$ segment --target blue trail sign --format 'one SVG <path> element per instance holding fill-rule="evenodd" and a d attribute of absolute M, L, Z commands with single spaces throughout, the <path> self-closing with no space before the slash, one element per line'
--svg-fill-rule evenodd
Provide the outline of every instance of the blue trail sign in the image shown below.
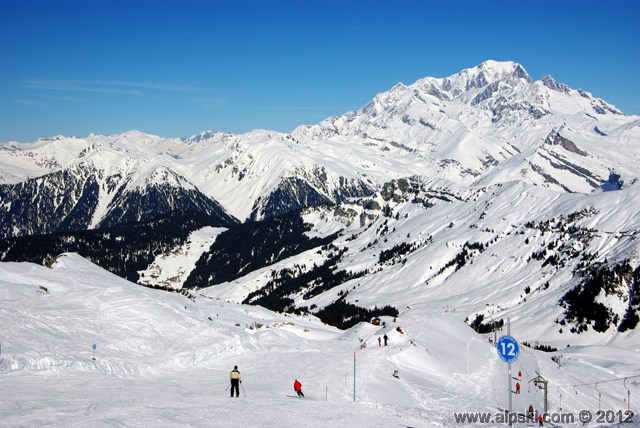
<path fill-rule="evenodd" d="M 515 338 L 509 335 L 505 335 L 500 337 L 497 342 L 496 347 L 499 355 L 502 360 L 508 363 L 514 362 L 518 357 L 520 352 L 520 348 L 518 343 Z"/>

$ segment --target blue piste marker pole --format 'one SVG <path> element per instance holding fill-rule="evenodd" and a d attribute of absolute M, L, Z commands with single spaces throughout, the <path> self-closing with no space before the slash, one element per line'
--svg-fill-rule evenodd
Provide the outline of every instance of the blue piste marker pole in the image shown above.
<path fill-rule="evenodd" d="M 94 353 L 93 360 L 96 360 L 96 351 L 97 345 L 94 343 L 92 346 Z"/>

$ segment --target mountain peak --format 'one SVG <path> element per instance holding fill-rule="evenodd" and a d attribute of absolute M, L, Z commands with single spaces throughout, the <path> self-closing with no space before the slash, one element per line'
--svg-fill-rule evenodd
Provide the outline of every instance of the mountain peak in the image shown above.
<path fill-rule="evenodd" d="M 187 142 L 191 143 L 195 143 L 208 140 L 211 139 L 220 134 L 220 133 L 211 130 L 207 130 L 207 131 L 200 132 L 199 134 L 195 134 L 186 139 Z"/>
<path fill-rule="evenodd" d="M 529 75 L 521 64 L 511 61 L 503 61 L 487 60 L 475 67 L 475 68 L 483 71 L 491 76 L 512 76 L 526 79 L 530 79 Z"/>
<path fill-rule="evenodd" d="M 553 90 L 567 94 L 570 93 L 570 88 L 565 84 L 557 82 L 551 75 L 546 75 L 542 77 L 541 81 L 543 85 Z"/>
<path fill-rule="evenodd" d="M 442 80 L 442 88 L 451 94 L 455 98 L 465 93 L 482 89 L 490 85 L 496 85 L 500 82 L 505 82 L 511 86 L 515 86 L 523 82 L 528 83 L 534 82 L 521 64 L 511 61 L 503 61 L 488 60 L 472 68 L 465 69 Z"/>

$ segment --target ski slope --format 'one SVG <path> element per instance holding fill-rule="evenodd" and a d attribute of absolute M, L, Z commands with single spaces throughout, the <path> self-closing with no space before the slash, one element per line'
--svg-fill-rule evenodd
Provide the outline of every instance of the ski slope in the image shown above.
<path fill-rule="evenodd" d="M 2 426 L 103 427 L 107 426 L 220 427 L 266 427 L 270 426 L 431 427 L 456 425 L 454 412 L 497 412 L 508 405 L 506 366 L 484 336 L 476 333 L 457 317 L 430 313 L 423 304 L 404 309 L 396 320 L 383 316 L 384 327 L 362 322 L 346 332 L 324 325 L 314 318 L 277 314 L 255 306 L 246 306 L 193 293 L 189 296 L 144 288 L 115 276 L 74 254 L 64 254 L 49 268 L 27 263 L 0 263 L 0 341 L 2 353 L 0 357 L 0 419 Z M 626 391 L 621 380 L 599 384 L 597 393 L 594 386 L 563 387 L 640 375 L 638 338 L 636 330 L 626 337 L 626 346 L 576 346 L 563 350 L 562 367 L 551 361 L 549 354 L 525 348 L 512 368 L 523 373 L 522 394 L 512 396 L 514 411 L 523 412 L 531 403 L 537 409 L 543 408 L 543 394 L 528 381 L 539 371 L 550 383 L 550 410 L 558 410 L 561 398 L 563 411 L 597 410 L 599 397 L 601 409 L 626 410 Z M 238 364 L 243 380 L 240 399 L 228 397 L 228 374 Z M 301 380 L 307 399 L 291 398 L 295 378 Z M 625 382 L 634 398 L 640 394 L 640 376 Z M 378 338 L 387 333 L 390 346 L 378 346 Z M 360 339 L 369 345 L 361 350 Z M 398 369 L 399 380 L 391 375 Z"/>

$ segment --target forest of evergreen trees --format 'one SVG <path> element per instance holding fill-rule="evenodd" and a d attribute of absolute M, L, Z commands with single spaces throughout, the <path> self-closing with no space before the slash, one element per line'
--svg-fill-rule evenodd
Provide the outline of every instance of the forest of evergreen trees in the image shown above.
<path fill-rule="evenodd" d="M 347 250 L 346 247 L 339 251 L 336 247 L 329 245 L 324 248 L 331 251 L 324 263 L 319 266 L 315 265 L 309 270 L 305 272 L 297 272 L 290 269 L 284 269 L 273 274 L 271 280 L 263 287 L 249 294 L 243 303 L 252 304 L 257 304 L 272 310 L 283 311 L 287 309 L 289 300 L 287 296 L 300 292 L 306 300 L 323 292 L 354 278 L 364 276 L 367 272 L 352 273 L 348 271 L 336 269 L 336 265 Z"/>
<path fill-rule="evenodd" d="M 310 226 L 304 223 L 299 213 L 295 212 L 259 221 L 252 221 L 230 227 L 227 231 L 219 235 L 209 251 L 203 254 L 196 264 L 195 268 L 185 282 L 185 287 L 205 287 L 233 280 L 255 270 L 324 244 L 333 240 L 336 236 L 331 236 L 324 238 L 309 238 L 304 233 L 310 230 Z"/>
<path fill-rule="evenodd" d="M 0 261 L 31 262 L 44 265 L 51 263 L 59 254 L 66 252 L 75 252 L 114 274 L 134 282 L 139 279 L 138 271 L 146 269 L 156 256 L 167 252 L 186 241 L 192 231 L 208 226 L 227 226 L 218 219 L 200 213 L 188 212 L 173 212 L 150 221 L 124 224 L 109 228 L 92 230 L 20 237 L 0 240 Z"/>
<path fill-rule="evenodd" d="M 587 330 L 590 325 L 596 332 L 605 332 L 612 326 L 617 326 L 620 331 L 635 327 L 638 322 L 637 312 L 640 308 L 640 296 L 638 296 L 639 287 L 637 279 L 640 268 L 634 271 L 629 262 L 629 260 L 613 266 L 601 265 L 595 265 L 588 269 L 583 280 L 575 287 L 567 292 L 561 299 L 559 303 L 565 310 L 564 316 L 566 321 L 575 325 L 571 327 L 571 332 L 580 333 Z M 630 284 L 629 299 L 629 304 L 622 321 L 618 327 L 619 317 L 596 299 L 603 293 L 607 295 L 627 291 L 619 288 L 625 284 Z"/>
<path fill-rule="evenodd" d="M 389 305 L 380 308 L 376 307 L 370 310 L 365 308 L 360 307 L 344 301 L 344 299 L 340 299 L 335 302 L 327 306 L 315 314 L 323 322 L 341 329 L 347 329 L 361 322 L 368 322 L 373 318 L 386 315 L 389 316 L 397 317 L 399 313 L 397 309 Z"/>

